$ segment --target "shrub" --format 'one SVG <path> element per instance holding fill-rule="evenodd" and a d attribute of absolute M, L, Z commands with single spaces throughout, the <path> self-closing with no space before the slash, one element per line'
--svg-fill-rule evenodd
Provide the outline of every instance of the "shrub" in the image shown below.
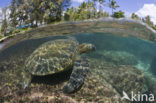
<path fill-rule="evenodd" d="M 139 20 L 139 16 L 137 14 L 133 13 L 132 12 L 131 18 L 137 20 Z"/>
<path fill-rule="evenodd" d="M 1 36 L 0 34 L 0 39 L 3 38 L 2 34 Z"/>
<path fill-rule="evenodd" d="M 123 18 L 124 16 L 124 12 L 122 12 L 121 10 L 118 12 L 114 12 L 113 17 L 118 18 Z"/>

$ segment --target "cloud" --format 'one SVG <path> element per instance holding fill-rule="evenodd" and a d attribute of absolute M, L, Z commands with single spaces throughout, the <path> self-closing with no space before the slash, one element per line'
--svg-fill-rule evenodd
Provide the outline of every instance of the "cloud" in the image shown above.
<path fill-rule="evenodd" d="M 154 4 L 144 4 L 144 6 L 135 13 L 141 17 L 144 17 L 148 15 L 151 17 L 151 21 L 155 24 L 156 24 L 156 5 Z"/>

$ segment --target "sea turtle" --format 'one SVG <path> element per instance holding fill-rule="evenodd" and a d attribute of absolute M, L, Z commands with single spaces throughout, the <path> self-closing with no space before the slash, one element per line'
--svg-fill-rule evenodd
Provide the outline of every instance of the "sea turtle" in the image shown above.
<path fill-rule="evenodd" d="M 34 51 L 27 59 L 25 63 L 25 66 L 22 73 L 22 80 L 20 83 L 23 89 L 27 88 L 30 84 L 32 79 L 32 76 L 43 76 L 50 75 L 65 71 L 71 69 L 73 69 L 68 82 L 64 87 L 63 90 L 64 93 L 70 93 L 74 92 L 79 88 L 81 87 L 84 82 L 86 76 L 89 69 L 89 65 L 88 61 L 85 57 L 80 54 L 85 53 L 87 53 L 95 50 L 95 46 L 94 45 L 89 43 L 85 43 L 79 44 L 77 40 L 74 38 L 69 38 L 65 39 L 58 39 L 49 41 L 45 43 L 44 43 L 35 50 Z"/>

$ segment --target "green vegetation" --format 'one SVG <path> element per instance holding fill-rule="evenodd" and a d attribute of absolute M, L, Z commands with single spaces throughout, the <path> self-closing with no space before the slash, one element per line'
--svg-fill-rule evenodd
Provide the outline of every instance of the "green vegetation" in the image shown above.
<path fill-rule="evenodd" d="M 114 12 L 113 17 L 118 18 L 123 18 L 124 16 L 124 12 L 122 12 L 121 10 L 118 12 Z"/>
<path fill-rule="evenodd" d="M 0 32 L 5 35 L 5 36 L 14 34 L 15 33 L 20 33 L 20 31 L 24 31 L 26 29 L 24 28 L 33 27 L 37 27 L 43 25 L 52 23 L 56 22 L 65 21 L 73 21 L 91 19 L 95 19 L 103 17 L 108 17 L 109 15 L 110 14 L 103 9 L 109 4 L 108 6 L 112 9 L 112 14 L 114 10 L 119 7 L 116 2 L 117 1 L 111 0 L 88 0 L 87 2 L 83 2 L 80 6 L 76 8 L 74 7 L 70 7 L 71 1 L 73 0 L 12 0 L 10 6 L 6 8 L 3 9 L 3 13 L 2 18 L 3 20 Z M 8 9 L 10 11 L 9 16 L 7 13 L 6 15 Z M 118 15 L 121 17 L 125 17 L 121 15 L 122 16 Z"/>
<path fill-rule="evenodd" d="M 0 34 L 0 39 L 3 38 L 2 34 L 1 36 Z"/>
<path fill-rule="evenodd" d="M 59 21 L 61 20 L 63 8 L 67 6 L 65 6 L 64 7 L 63 2 L 67 2 L 68 0 L 64 1 L 66 0 L 12 0 L 12 2 L 10 8 L 11 14 L 10 12 L 10 17 L 12 26 L 16 27 L 14 26 L 20 25 L 18 26 L 25 24 L 31 24 L 32 28 L 33 27 L 39 26 L 38 25 L 43 23 L 47 23 L 47 24 L 55 21 Z M 17 22 L 18 20 L 18 24 Z"/>
<path fill-rule="evenodd" d="M 110 13 L 104 12 L 104 7 L 108 5 L 106 4 L 109 4 L 109 6 L 112 10 L 112 11 L 119 7 L 116 2 L 117 1 L 111 0 L 107 0 L 109 1 L 103 0 L 89 0 L 86 2 L 84 2 L 77 8 L 74 7 L 70 8 L 69 7 L 71 3 L 71 0 L 12 0 L 10 7 L 10 11 L 11 11 L 9 19 L 10 19 L 10 22 L 9 22 L 12 27 L 17 27 L 23 25 L 30 24 L 32 28 L 33 27 L 37 27 L 39 25 L 45 24 L 49 24 L 55 22 L 64 21 L 62 20 L 69 21 L 81 20 L 90 19 L 104 17 L 108 17 Z M 65 13 L 62 12 L 65 10 Z"/>
<path fill-rule="evenodd" d="M 153 26 L 153 22 L 151 21 L 150 16 L 146 16 L 146 17 L 142 19 L 143 21 L 144 22 L 148 24 L 148 25 L 152 27 Z"/>
<path fill-rule="evenodd" d="M 63 15 L 63 9 L 69 6 L 70 2 L 70 0 L 12 0 L 11 5 L 8 7 L 3 8 L 3 12 L 2 15 L 0 15 L 2 19 L 2 23 L 0 31 L 4 36 L 8 36 L 13 34 L 16 33 L 20 33 L 26 30 L 29 30 L 26 28 L 32 27 L 36 27 L 43 24 L 49 24 L 49 23 L 61 21 Z M 9 10 L 10 11 L 9 16 L 7 10 Z"/>
<path fill-rule="evenodd" d="M 112 10 L 112 16 L 114 14 L 114 10 L 116 10 L 119 6 L 116 1 L 112 0 L 111 0 L 109 4 L 109 6 Z"/>
<path fill-rule="evenodd" d="M 12 32 L 12 34 L 23 33 L 26 31 L 28 31 L 32 29 L 30 27 L 28 28 L 14 29 Z"/>
<path fill-rule="evenodd" d="M 8 7 L 3 8 L 1 18 L 2 16 L 2 24 L 0 29 L 0 33 L 4 35 L 5 36 L 13 35 L 18 33 L 22 33 L 32 28 L 47 24 L 49 24 L 62 21 L 81 21 L 89 19 L 95 19 L 103 17 L 109 17 L 110 15 L 109 13 L 105 11 L 105 7 L 107 6 L 111 8 L 112 10 L 112 17 L 117 18 L 121 18 L 125 17 L 124 14 L 124 12 L 120 10 L 120 11 L 115 12 L 113 11 L 120 7 L 119 6 L 115 0 L 88 0 L 87 2 L 83 2 L 79 7 L 70 7 L 71 1 L 72 0 L 12 0 L 11 5 Z M 148 16 L 144 18 L 138 18 L 140 17 L 136 14 L 134 12 L 131 16 L 131 18 L 137 20 L 141 20 L 146 23 L 154 29 L 156 30 L 156 26 L 151 21 L 149 16 Z M 7 10 L 9 9 L 10 13 L 8 18 Z"/>
<path fill-rule="evenodd" d="M 7 28 L 8 26 L 6 16 L 7 16 L 6 11 L 7 13 L 7 8 L 6 7 L 2 9 L 3 14 L 4 18 L 2 21 L 2 24 L 0 32 L 4 34 L 5 36 L 6 34 Z"/>
<path fill-rule="evenodd" d="M 154 24 L 151 20 L 150 16 L 147 15 L 146 17 L 141 20 L 146 23 L 155 30 L 156 30 L 156 25 L 154 25 Z"/>
<path fill-rule="evenodd" d="M 150 16 L 148 15 L 144 18 L 140 18 L 137 14 L 133 13 L 132 12 L 131 18 L 137 20 L 141 20 L 145 23 L 147 24 L 155 30 L 156 30 L 156 25 L 154 25 L 154 24 L 151 20 Z"/>
<path fill-rule="evenodd" d="M 67 21 L 72 21 L 81 20 L 90 19 L 104 17 L 108 17 L 109 15 L 109 13 L 105 12 L 103 12 L 101 5 L 100 8 L 101 8 L 98 12 L 95 5 L 94 7 L 95 0 L 94 2 L 86 2 L 88 3 L 84 2 L 77 8 L 72 7 L 72 8 L 66 10 L 65 14 L 64 15 L 64 20 Z"/>
<path fill-rule="evenodd" d="M 137 20 L 139 20 L 139 16 L 137 14 L 133 13 L 132 12 L 131 18 Z"/>

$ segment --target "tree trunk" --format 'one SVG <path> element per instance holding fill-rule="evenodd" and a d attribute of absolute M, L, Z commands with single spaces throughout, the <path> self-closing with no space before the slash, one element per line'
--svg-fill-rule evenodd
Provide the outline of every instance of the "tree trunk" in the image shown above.
<path fill-rule="evenodd" d="M 114 13 L 113 11 L 113 7 L 112 9 L 112 17 Z"/>

